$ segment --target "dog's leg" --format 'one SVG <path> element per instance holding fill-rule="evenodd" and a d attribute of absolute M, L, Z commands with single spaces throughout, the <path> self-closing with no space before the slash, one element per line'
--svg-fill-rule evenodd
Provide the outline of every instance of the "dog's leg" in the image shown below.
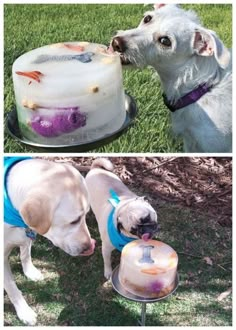
<path fill-rule="evenodd" d="M 115 248 L 110 244 L 106 244 L 108 243 L 103 241 L 102 244 L 102 253 L 104 264 L 104 274 L 105 278 L 110 279 L 110 278 L 112 274 L 111 257 L 112 250 Z"/>
<path fill-rule="evenodd" d="M 23 271 L 26 277 L 33 281 L 36 281 L 43 280 L 44 277 L 42 273 L 33 265 L 31 257 L 31 250 L 32 242 L 30 238 L 26 239 L 28 240 L 25 240 L 24 244 L 20 246 L 20 257 L 22 265 Z"/>
<path fill-rule="evenodd" d="M 9 263 L 8 259 L 9 253 L 10 255 L 11 250 L 7 251 L 5 251 L 4 260 L 4 288 L 6 291 L 10 300 L 14 306 L 19 319 L 25 324 L 28 325 L 35 325 L 37 320 L 37 315 L 28 305 L 21 292 L 17 287 L 12 274 Z"/>

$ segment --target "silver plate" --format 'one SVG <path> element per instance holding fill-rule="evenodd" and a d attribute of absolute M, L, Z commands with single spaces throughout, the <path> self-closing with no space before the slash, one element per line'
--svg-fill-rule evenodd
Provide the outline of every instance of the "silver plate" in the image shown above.
<path fill-rule="evenodd" d="M 57 152 L 81 152 L 86 151 L 97 148 L 111 142 L 112 141 L 120 136 L 133 122 L 138 112 L 136 104 L 134 98 L 126 93 L 125 95 L 126 99 L 125 105 L 126 107 L 126 117 L 124 122 L 120 129 L 102 138 L 85 143 L 76 143 L 68 145 L 48 145 L 33 142 L 25 138 L 21 133 L 19 127 L 17 116 L 16 109 L 14 109 L 8 113 L 7 120 L 7 128 L 8 134 L 12 136 L 16 140 L 21 143 L 29 147 L 38 151 Z"/>
<path fill-rule="evenodd" d="M 119 264 L 113 271 L 112 275 L 111 280 L 114 290 L 120 294 L 122 296 L 130 300 L 143 303 L 152 303 L 157 302 L 161 300 L 165 299 L 171 295 L 175 292 L 179 284 L 179 277 L 178 272 L 175 281 L 175 286 L 174 288 L 169 294 L 162 297 L 156 298 L 146 298 L 136 295 L 133 294 L 126 290 L 122 285 L 119 280 L 118 273 L 119 275 Z"/>

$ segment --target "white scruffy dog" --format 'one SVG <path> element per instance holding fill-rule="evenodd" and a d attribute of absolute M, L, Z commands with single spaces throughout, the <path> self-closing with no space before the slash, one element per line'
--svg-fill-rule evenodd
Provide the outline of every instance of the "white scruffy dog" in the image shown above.
<path fill-rule="evenodd" d="M 194 11 L 186 11 L 175 5 L 154 5 L 155 10 L 147 12 L 137 28 L 125 31 L 119 31 L 112 41 L 110 49 L 119 52 L 124 65 L 132 64 L 139 67 L 152 66 L 157 72 L 160 77 L 166 105 L 171 109 L 173 132 L 182 136 L 184 141 L 184 151 L 189 152 L 232 152 L 232 71 L 231 54 L 214 32 L 202 27 Z"/>

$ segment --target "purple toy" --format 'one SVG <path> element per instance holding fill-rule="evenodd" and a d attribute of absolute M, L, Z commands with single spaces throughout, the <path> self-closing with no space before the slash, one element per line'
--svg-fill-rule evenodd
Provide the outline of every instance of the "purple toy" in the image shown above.
<path fill-rule="evenodd" d="M 45 137 L 55 137 L 60 135 L 64 133 L 68 133 L 72 132 L 77 129 L 86 125 L 86 114 L 80 112 L 78 107 L 72 107 L 68 108 L 58 108 L 59 111 L 53 116 L 45 116 L 47 115 L 41 116 L 34 116 L 31 122 L 31 128 L 38 134 Z"/>

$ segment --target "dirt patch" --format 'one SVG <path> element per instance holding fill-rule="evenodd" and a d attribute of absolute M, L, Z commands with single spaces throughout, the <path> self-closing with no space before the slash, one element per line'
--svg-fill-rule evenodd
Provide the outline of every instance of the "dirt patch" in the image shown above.
<path fill-rule="evenodd" d="M 183 206 L 194 209 L 201 213 L 208 214 L 215 218 L 217 222 L 223 226 L 231 226 L 232 222 L 232 160 L 229 158 L 199 158 L 195 157 L 157 158 L 146 158 L 127 158 L 115 160 L 119 165 L 119 175 L 127 183 L 131 181 L 133 185 L 142 189 L 153 197 Z"/>
<path fill-rule="evenodd" d="M 210 216 L 222 226 L 231 227 L 232 223 L 232 158 L 228 157 L 108 157 L 113 163 L 115 168 L 115 172 L 122 180 L 126 184 L 137 191 L 140 195 L 145 194 L 155 200 L 170 202 L 180 206 L 196 210 L 200 213 Z M 86 165 L 90 166 L 94 158 L 92 157 L 83 157 L 63 158 L 54 157 L 55 160 L 60 161 L 65 160 L 74 162 L 80 165 Z"/>

